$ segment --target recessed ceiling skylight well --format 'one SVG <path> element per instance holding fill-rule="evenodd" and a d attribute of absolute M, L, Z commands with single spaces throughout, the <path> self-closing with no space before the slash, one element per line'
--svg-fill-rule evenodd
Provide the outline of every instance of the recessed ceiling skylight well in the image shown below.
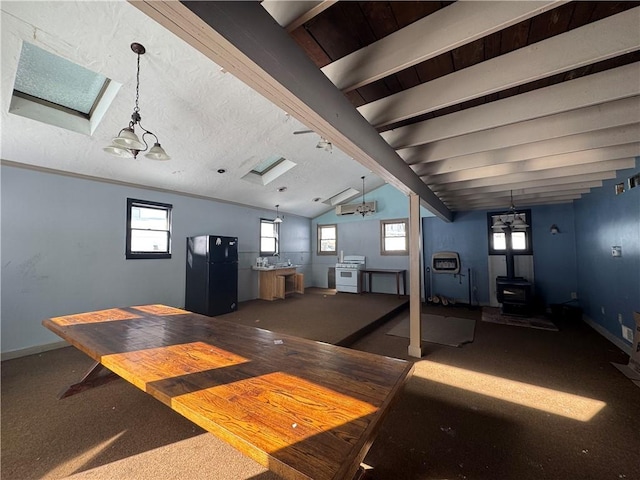
<path fill-rule="evenodd" d="M 120 86 L 103 75 L 94 72 L 27 42 L 23 42 L 9 112 L 18 115 L 81 133 L 91 135 L 99 123 Z"/>
<path fill-rule="evenodd" d="M 242 177 L 245 180 L 262 185 L 266 185 L 282 175 L 297 165 L 293 162 L 288 160 L 283 157 L 277 156 L 271 156 L 256 165 L 251 171 Z"/>

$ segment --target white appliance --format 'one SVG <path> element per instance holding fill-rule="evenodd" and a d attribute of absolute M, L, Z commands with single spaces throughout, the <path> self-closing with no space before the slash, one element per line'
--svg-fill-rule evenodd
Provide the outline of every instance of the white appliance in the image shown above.
<path fill-rule="evenodd" d="M 361 292 L 360 278 L 360 270 L 365 269 L 365 256 L 359 255 L 348 255 L 343 257 L 342 261 L 337 263 L 335 268 L 336 286 L 336 290 L 340 292 L 359 293 Z"/>

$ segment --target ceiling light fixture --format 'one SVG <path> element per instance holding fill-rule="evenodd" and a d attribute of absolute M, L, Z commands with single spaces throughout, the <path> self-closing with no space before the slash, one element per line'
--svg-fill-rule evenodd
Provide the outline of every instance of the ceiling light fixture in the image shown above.
<path fill-rule="evenodd" d="M 274 219 L 274 223 L 282 223 L 284 219 L 279 216 L 279 205 L 276 205 L 276 218 Z"/>
<path fill-rule="evenodd" d="M 518 213 L 513 203 L 513 198 L 512 191 L 510 191 L 510 198 L 511 200 L 509 209 L 503 213 L 493 217 L 492 228 L 498 230 L 510 229 L 512 231 L 523 231 L 530 226 L 523 220 L 521 213 Z"/>
<path fill-rule="evenodd" d="M 368 215 L 370 215 L 374 212 L 370 205 L 366 204 L 365 199 L 365 176 L 361 176 L 362 182 L 362 203 L 357 208 L 357 212 L 361 214 L 364 217 Z"/>
<path fill-rule="evenodd" d="M 325 151 L 332 152 L 332 143 L 323 137 L 321 137 L 319 142 L 317 143 L 316 148 L 320 149 L 324 149 Z"/>
<path fill-rule="evenodd" d="M 156 135 L 144 128 L 140 123 L 141 119 L 138 106 L 139 98 L 140 72 L 140 56 L 144 54 L 146 50 L 144 46 L 138 43 L 132 43 L 131 46 L 132 51 L 137 54 L 136 98 L 135 99 L 135 105 L 129 126 L 124 128 L 119 132 L 118 136 L 113 139 L 112 144 L 102 149 L 110 154 L 123 158 L 136 158 L 139 152 L 147 151 L 149 147 L 145 139 L 146 134 L 154 137 L 155 141 L 153 147 L 144 155 L 148 158 L 155 160 L 169 160 L 170 158 L 161 146 Z M 136 134 L 134 128 L 137 124 L 143 132 L 141 142 Z"/>

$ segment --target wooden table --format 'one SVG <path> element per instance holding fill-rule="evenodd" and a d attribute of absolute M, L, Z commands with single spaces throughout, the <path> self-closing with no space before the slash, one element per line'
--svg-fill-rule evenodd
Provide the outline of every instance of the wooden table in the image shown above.
<path fill-rule="evenodd" d="M 407 362 L 245 326 L 161 305 L 147 305 L 71 315 L 44 320 L 43 325 L 94 359 L 98 363 L 164 403 L 182 415 L 285 478 L 292 479 L 352 479 L 359 471 L 360 465 L 374 440 L 382 420 L 400 389 L 413 371 L 413 365 Z"/>
<path fill-rule="evenodd" d="M 372 289 L 372 274 L 384 274 L 395 275 L 396 279 L 396 283 L 397 295 L 400 296 L 400 277 L 402 276 L 403 295 L 406 295 L 406 270 L 402 269 L 387 269 L 368 268 L 360 270 L 360 283 L 364 291 L 364 284 L 363 282 L 365 273 L 368 275 L 368 292 L 371 293 Z"/>

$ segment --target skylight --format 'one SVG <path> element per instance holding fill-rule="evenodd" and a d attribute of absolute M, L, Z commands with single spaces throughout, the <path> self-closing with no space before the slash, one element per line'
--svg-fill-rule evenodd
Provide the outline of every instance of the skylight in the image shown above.
<path fill-rule="evenodd" d="M 248 173 L 241 178 L 254 183 L 266 185 L 282 175 L 295 166 L 295 163 L 282 157 L 275 155 L 273 155 L 260 162 Z"/>
<path fill-rule="evenodd" d="M 103 75 L 94 72 L 27 42 L 23 42 L 15 79 L 12 101 L 9 109 L 11 113 L 83 133 L 91 134 L 110 103 L 119 87 Z"/>

